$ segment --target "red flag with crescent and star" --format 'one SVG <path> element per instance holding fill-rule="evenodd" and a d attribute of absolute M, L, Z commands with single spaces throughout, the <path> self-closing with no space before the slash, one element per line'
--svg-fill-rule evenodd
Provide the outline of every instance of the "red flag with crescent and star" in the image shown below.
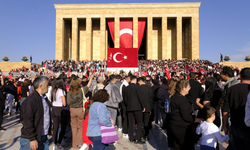
<path fill-rule="evenodd" d="M 119 47 L 122 48 L 132 48 L 133 46 L 133 18 L 121 18 L 119 22 L 120 22 L 120 27 L 119 31 L 120 43 Z M 144 32 L 146 23 L 146 19 L 144 18 L 138 18 L 138 49 L 140 48 L 142 40 L 143 40 Z M 114 39 L 115 29 L 115 22 L 113 18 L 109 18 L 111 19 L 107 19 L 107 21 L 109 29 L 113 42 L 115 43 L 115 37 Z"/>
<path fill-rule="evenodd" d="M 108 52 L 107 67 L 125 67 L 127 68 L 132 67 L 130 68 L 138 67 L 138 49 L 136 48 L 108 48 Z"/>
<path fill-rule="evenodd" d="M 133 18 L 121 18 L 120 21 L 120 48 L 132 48 L 133 46 Z"/>

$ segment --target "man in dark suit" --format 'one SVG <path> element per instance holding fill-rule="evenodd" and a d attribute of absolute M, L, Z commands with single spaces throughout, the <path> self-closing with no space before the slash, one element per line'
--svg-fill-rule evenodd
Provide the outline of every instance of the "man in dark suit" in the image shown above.
<path fill-rule="evenodd" d="M 129 129 L 129 137 L 130 142 L 134 142 L 133 141 L 137 144 L 142 144 L 146 142 L 144 141 L 141 140 L 142 136 L 142 118 L 143 120 L 142 112 L 145 112 L 145 107 L 143 102 L 139 95 L 140 93 L 140 87 L 137 83 L 137 78 L 134 76 L 132 76 L 130 85 L 125 89 L 124 101 L 127 108 L 128 115 Z M 136 136 L 136 140 L 134 140 L 133 132 L 133 128 L 134 118 L 136 118 L 137 126 Z"/>
<path fill-rule="evenodd" d="M 190 88 L 189 93 L 190 94 L 186 95 L 186 97 L 193 106 L 194 110 L 194 114 L 197 116 L 199 108 L 196 103 L 196 99 L 201 97 L 201 96 L 204 91 L 200 83 L 194 80 L 195 76 L 195 73 L 193 72 L 191 72 L 189 76 L 190 76 L 190 81 L 189 79 L 191 90 Z"/>
<path fill-rule="evenodd" d="M 141 78 L 138 78 L 138 83 L 140 86 L 140 94 L 139 94 L 141 98 L 143 101 L 145 107 L 145 111 L 143 113 L 143 118 L 145 133 L 145 140 L 148 141 L 149 139 L 148 140 L 149 128 L 149 121 L 152 109 L 153 109 L 153 90 L 149 87 L 146 85 L 145 80 L 143 77 L 139 77 Z"/>

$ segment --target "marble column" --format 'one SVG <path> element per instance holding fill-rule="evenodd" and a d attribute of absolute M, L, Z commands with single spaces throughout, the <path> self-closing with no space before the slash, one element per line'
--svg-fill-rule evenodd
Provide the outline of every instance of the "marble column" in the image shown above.
<path fill-rule="evenodd" d="M 153 25 L 153 21 L 152 17 L 148 17 L 147 20 L 147 49 L 146 56 L 147 54 L 147 59 L 152 59 L 153 54 L 151 53 L 153 53 L 152 46 L 153 42 L 152 41 L 152 31 L 153 27 L 152 29 Z"/>
<path fill-rule="evenodd" d="M 191 56 L 192 56 L 191 58 L 192 60 L 197 59 L 199 59 L 199 16 L 197 13 L 197 16 L 193 16 L 191 19 L 191 37 L 192 35 L 191 42 Z"/>
<path fill-rule="evenodd" d="M 168 59 L 171 57 L 169 56 L 168 55 L 168 51 L 171 51 L 167 49 L 167 17 L 162 17 L 162 58 L 163 60 Z"/>
<path fill-rule="evenodd" d="M 176 55 L 177 53 L 177 58 L 175 59 L 180 60 L 182 60 L 182 43 L 183 45 L 182 40 L 182 17 L 180 16 L 178 16 L 176 20 L 177 38 L 176 37 L 177 41 L 177 51 Z"/>
<path fill-rule="evenodd" d="M 100 19 L 100 60 L 102 60 L 106 58 L 106 43 L 105 45 L 106 41 L 106 30 L 105 32 L 106 26 L 106 19 L 103 15 Z"/>
<path fill-rule="evenodd" d="M 91 17 L 87 17 L 86 20 L 86 59 L 88 60 L 92 60 L 92 21 Z"/>
<path fill-rule="evenodd" d="M 138 48 L 138 17 L 133 17 L 133 48 Z"/>
<path fill-rule="evenodd" d="M 56 42 L 55 49 L 56 47 L 55 55 L 55 59 L 59 60 L 63 60 L 64 58 L 64 19 L 62 18 L 56 17 Z"/>
<path fill-rule="evenodd" d="M 114 31 L 115 29 L 115 34 L 114 38 L 115 40 L 114 44 L 114 48 L 120 48 L 120 17 L 115 17 L 115 27 Z"/>
<path fill-rule="evenodd" d="M 72 48 L 71 59 L 73 60 L 77 60 L 79 59 L 78 54 L 78 19 L 74 17 L 73 19 L 72 17 Z"/>

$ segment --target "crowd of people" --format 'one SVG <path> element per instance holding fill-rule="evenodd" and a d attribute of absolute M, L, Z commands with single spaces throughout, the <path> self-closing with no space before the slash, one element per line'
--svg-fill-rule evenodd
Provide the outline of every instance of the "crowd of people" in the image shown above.
<path fill-rule="evenodd" d="M 148 72 L 149 74 L 154 72 L 158 74 L 165 71 L 168 66 L 170 72 L 174 71 L 179 72 L 179 76 L 182 72 L 183 74 L 187 71 L 185 70 L 190 70 L 192 71 L 206 73 L 211 71 L 214 70 L 218 72 L 221 70 L 222 65 L 218 64 L 214 64 L 211 62 L 207 60 L 139 60 L 138 63 L 139 71 Z M 62 61 L 56 60 L 46 60 L 41 63 L 45 70 L 45 67 L 54 72 L 70 72 L 74 71 L 79 72 L 90 71 L 88 70 L 94 71 L 98 70 L 102 71 L 106 71 L 107 65 L 107 61 L 103 60 L 104 61 L 87 61 L 89 60 L 81 61 L 75 61 L 71 60 L 67 61 L 60 60 Z"/>
<path fill-rule="evenodd" d="M 133 70 L 129 71 L 134 75 L 139 76 L 153 75 L 160 74 L 161 77 L 167 74 L 165 72 L 174 72 L 174 75 L 180 78 L 187 78 L 189 73 L 190 72 L 194 72 L 206 75 L 210 73 L 215 72 L 215 73 L 220 72 L 224 65 L 217 63 L 215 64 L 207 60 L 138 60 L 138 70 Z M 25 67 L 9 70 L 17 76 L 24 74 L 30 76 L 33 72 L 37 74 L 50 76 L 56 74 L 65 72 L 69 77 L 71 73 L 76 73 L 79 77 L 81 74 L 88 75 L 94 73 L 96 74 L 98 72 L 100 76 L 101 73 L 108 74 L 107 67 L 107 61 L 103 60 L 104 61 L 87 61 L 89 60 L 81 61 L 76 61 L 70 60 L 66 61 L 60 60 L 62 61 L 56 60 L 47 60 L 42 62 L 40 67 L 36 64 L 32 64 L 31 69 Z M 239 69 L 234 67 L 230 66 L 234 70 L 234 74 L 239 75 Z M 119 73 L 125 74 L 122 69 L 116 71 L 115 74 L 121 74 Z"/>
<path fill-rule="evenodd" d="M 114 143 L 118 140 L 117 132 L 122 132 L 123 137 L 136 144 L 143 144 L 149 140 L 149 132 L 154 124 L 159 124 L 166 131 L 168 138 L 168 148 L 175 150 L 194 150 L 194 145 L 200 139 L 201 150 L 219 149 L 218 142 L 228 142 L 228 149 L 237 150 L 245 150 L 250 149 L 250 93 L 250 68 L 239 69 L 215 64 L 206 60 L 143 60 L 139 61 L 138 71 L 125 72 L 121 70 L 110 72 L 106 70 L 106 61 L 54 61 L 43 61 L 44 68 L 42 72 L 31 77 L 20 75 L 16 77 L 10 73 L 7 77 L 1 75 L 0 98 L 0 130 L 6 130 L 1 126 L 4 114 L 12 115 L 13 102 L 14 98 L 16 102 L 16 113 L 20 113 L 20 121 L 23 126 L 21 130 L 20 150 L 48 149 L 49 144 L 47 135 L 52 135 L 55 150 L 63 149 L 62 141 L 68 125 L 72 131 L 72 148 L 83 150 L 91 146 L 96 150 L 109 149 L 109 144 Z M 49 71 L 60 72 L 58 76 L 50 74 Z M 71 74 L 66 72 L 76 71 L 81 74 Z M 225 132 L 225 136 L 221 135 L 220 130 Z"/>

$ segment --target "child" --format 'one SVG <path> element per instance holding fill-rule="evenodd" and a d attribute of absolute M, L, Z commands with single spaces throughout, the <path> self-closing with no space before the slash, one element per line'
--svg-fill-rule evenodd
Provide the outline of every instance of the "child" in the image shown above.
<path fill-rule="evenodd" d="M 85 150 L 90 144 L 94 144 L 93 143 L 87 135 L 86 136 L 88 124 L 89 115 L 89 111 L 91 104 L 92 106 L 93 100 L 88 100 L 90 101 L 86 102 L 84 107 L 85 109 L 84 118 L 82 122 L 83 126 L 82 133 L 82 138 L 84 143 L 82 147 L 81 146 L 80 150 Z"/>
<path fill-rule="evenodd" d="M 201 150 L 216 150 L 217 142 L 219 141 L 223 143 L 224 142 L 227 140 L 229 140 L 229 136 L 228 135 L 222 136 L 220 133 L 219 129 L 213 122 L 215 119 L 215 111 L 216 111 L 213 107 L 207 106 L 206 105 L 203 109 L 203 114 L 206 121 L 203 122 L 197 127 L 196 132 L 198 135 L 201 134 L 202 134 L 201 141 Z"/>

